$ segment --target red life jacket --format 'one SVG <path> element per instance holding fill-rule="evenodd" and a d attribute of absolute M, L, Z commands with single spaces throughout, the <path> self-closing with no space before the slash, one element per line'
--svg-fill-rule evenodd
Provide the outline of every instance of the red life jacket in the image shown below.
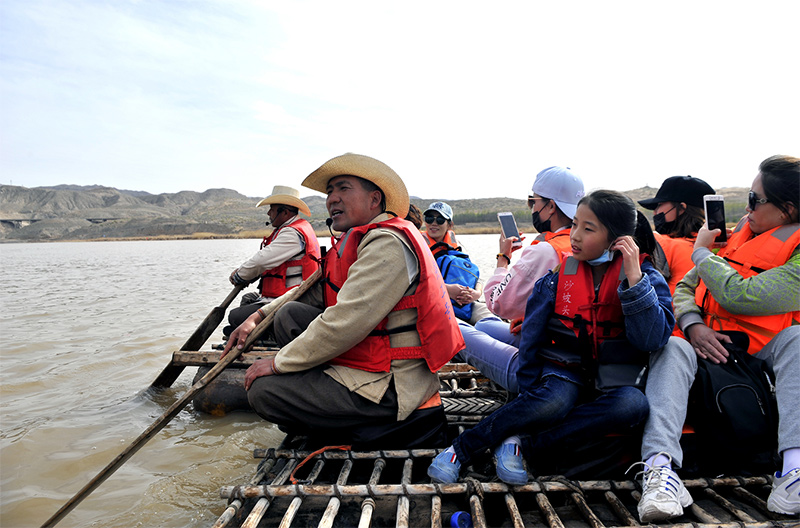
<path fill-rule="evenodd" d="M 320 250 L 318 241 L 311 225 L 307 220 L 300 218 L 291 223 L 275 229 L 269 236 L 264 238 L 261 245 L 261 250 L 271 243 L 282 229 L 289 228 L 298 231 L 305 241 L 305 250 L 300 257 L 286 261 L 274 268 L 265 271 L 262 275 L 259 288 L 262 296 L 274 298 L 278 297 L 298 285 L 287 287 L 287 279 L 294 277 L 301 277 L 303 281 L 315 272 L 319 265 L 320 257 Z M 287 275 L 288 267 L 302 266 L 301 274 Z"/>
<path fill-rule="evenodd" d="M 726 246 L 720 249 L 717 255 L 724 258 L 742 277 L 748 278 L 775 267 L 785 264 L 800 241 L 800 224 L 788 224 L 774 228 L 757 236 L 753 234 L 745 217 L 739 222 Z M 781 314 L 756 316 L 730 313 L 719 304 L 701 279 L 696 290 L 696 304 L 702 308 L 706 325 L 718 331 L 743 331 L 750 337 L 748 353 L 754 354 L 760 351 L 777 333 L 793 324 L 800 324 L 800 311 L 794 311 Z"/>
<path fill-rule="evenodd" d="M 458 352 L 464 348 L 464 342 L 439 270 L 419 230 L 405 219 L 393 218 L 385 221 L 356 227 L 349 230 L 337 241 L 333 240 L 333 250 L 327 252 L 324 261 L 325 283 L 325 307 L 335 305 L 338 293 L 347 278 L 349 268 L 356 261 L 358 246 L 368 231 L 377 228 L 391 228 L 404 234 L 411 244 L 420 266 L 419 282 L 414 293 L 402 298 L 391 311 L 417 308 L 417 320 L 414 328 L 403 327 L 390 331 L 386 330 L 388 318 L 384 318 L 366 338 L 354 347 L 330 361 L 331 364 L 341 365 L 371 372 L 390 372 L 391 360 L 424 358 L 431 372 L 436 372 Z M 418 333 L 421 345 L 412 347 L 390 347 L 389 333 L 414 330 Z"/>
<path fill-rule="evenodd" d="M 622 257 L 616 256 L 603 275 L 596 297 L 591 265 L 567 255 L 562 261 L 559 273 L 553 315 L 548 322 L 548 335 L 552 340 L 552 344 L 542 348 L 540 354 L 544 358 L 568 365 L 581 365 L 591 376 L 595 376 L 600 366 L 611 365 L 619 373 L 618 378 L 626 380 L 616 385 L 631 385 L 638 384 L 648 362 L 649 354 L 634 347 L 626 338 L 623 312 L 617 289 L 625 277 Z M 640 255 L 640 265 L 646 256 Z"/>

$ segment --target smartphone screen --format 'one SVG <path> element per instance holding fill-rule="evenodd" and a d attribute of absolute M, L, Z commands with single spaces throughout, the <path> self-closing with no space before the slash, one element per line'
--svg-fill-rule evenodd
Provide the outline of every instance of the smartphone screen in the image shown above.
<path fill-rule="evenodd" d="M 720 229 L 721 231 L 720 235 L 716 237 L 715 242 L 725 242 L 727 239 L 723 197 L 719 195 L 708 195 L 704 197 L 705 211 L 707 223 L 709 230 Z"/>
<path fill-rule="evenodd" d="M 504 237 L 509 239 L 514 238 L 519 239 L 519 231 L 513 215 L 509 212 L 505 212 L 501 213 L 498 213 L 498 219 L 499 219 L 502 231 Z"/>

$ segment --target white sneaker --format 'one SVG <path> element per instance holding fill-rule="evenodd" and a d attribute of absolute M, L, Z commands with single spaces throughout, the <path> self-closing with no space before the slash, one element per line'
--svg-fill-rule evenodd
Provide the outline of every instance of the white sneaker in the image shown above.
<path fill-rule="evenodd" d="M 642 484 L 643 492 L 637 508 L 641 522 L 646 523 L 664 520 L 682 515 L 685 507 L 691 506 L 693 499 L 678 476 L 669 465 L 650 467 L 645 464 L 645 468 Z M 671 457 L 665 453 L 659 453 L 666 455 L 671 461 Z"/>
<path fill-rule="evenodd" d="M 800 468 L 796 468 L 779 478 L 777 472 L 773 477 L 772 489 L 767 502 L 767 506 L 770 511 L 790 515 L 800 513 Z"/>

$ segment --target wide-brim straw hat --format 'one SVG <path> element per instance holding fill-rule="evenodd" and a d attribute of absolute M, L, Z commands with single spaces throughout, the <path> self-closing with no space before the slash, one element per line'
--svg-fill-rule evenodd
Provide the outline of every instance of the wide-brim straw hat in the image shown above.
<path fill-rule="evenodd" d="M 260 207 L 264 205 L 275 204 L 279 204 L 297 207 L 299 211 L 310 217 L 312 215 L 308 206 L 299 196 L 299 191 L 293 188 L 286 186 L 274 186 L 272 194 L 268 196 L 259 202 L 255 207 Z"/>
<path fill-rule="evenodd" d="M 373 158 L 358 154 L 349 153 L 330 159 L 304 179 L 301 185 L 326 194 L 328 182 L 334 177 L 347 175 L 360 177 L 373 183 L 381 189 L 385 197 L 387 212 L 391 212 L 403 219 L 408 213 L 410 201 L 408 192 L 404 183 L 397 173 L 385 164 Z"/>

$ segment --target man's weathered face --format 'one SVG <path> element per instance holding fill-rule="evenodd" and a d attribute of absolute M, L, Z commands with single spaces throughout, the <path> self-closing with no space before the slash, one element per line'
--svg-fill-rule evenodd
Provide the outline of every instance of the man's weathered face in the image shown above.
<path fill-rule="evenodd" d="M 381 195 L 380 191 L 367 191 L 362 185 L 360 179 L 354 176 L 343 175 L 332 178 L 328 183 L 326 191 L 327 193 L 326 206 L 332 221 L 332 228 L 337 231 L 343 232 L 353 227 L 367 224 L 380 213 L 380 207 Z"/>
<path fill-rule="evenodd" d="M 293 213 L 287 209 L 285 205 L 277 204 L 272 204 L 269 209 L 267 214 L 270 219 L 270 224 L 276 228 L 281 226 L 293 216 Z"/>

